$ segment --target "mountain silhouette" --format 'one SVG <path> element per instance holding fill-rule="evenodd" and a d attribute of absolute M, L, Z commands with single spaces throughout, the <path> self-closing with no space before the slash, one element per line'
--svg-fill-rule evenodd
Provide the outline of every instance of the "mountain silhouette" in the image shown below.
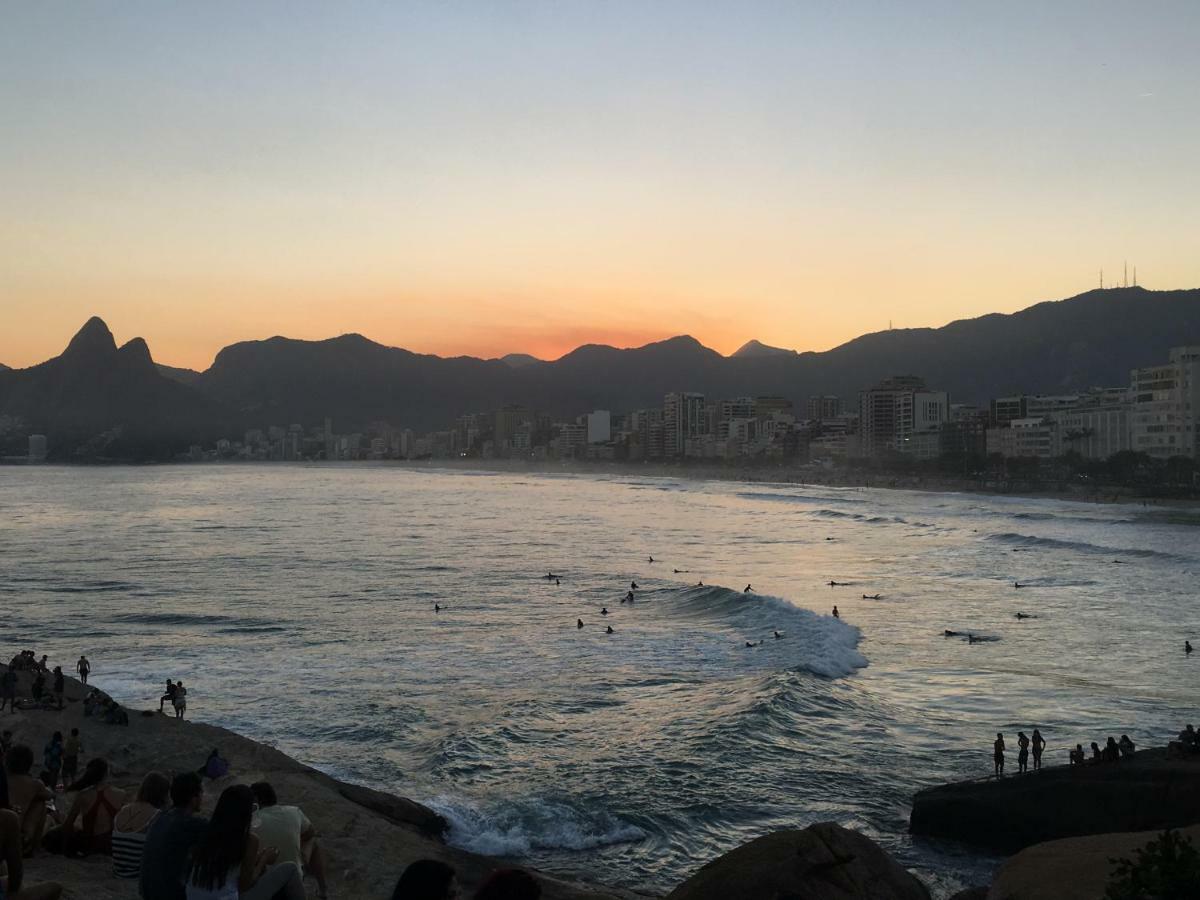
<path fill-rule="evenodd" d="M 50 438 L 52 450 L 61 456 L 63 449 L 104 437 L 106 443 L 119 445 L 115 455 L 125 456 L 130 442 L 157 444 L 194 440 L 223 423 L 217 408 L 202 394 L 163 377 L 156 369 L 145 341 L 137 337 L 119 347 L 102 319 L 93 317 L 80 329 L 60 356 L 26 369 L 0 372 L 0 413 L 25 421 L 29 433 L 44 433 Z"/>
<path fill-rule="evenodd" d="M 529 354 L 521 353 L 510 353 L 500 358 L 501 361 L 513 368 L 521 368 L 532 365 L 543 363 L 544 361 Z"/>
<path fill-rule="evenodd" d="M 744 344 L 732 354 L 732 358 L 745 358 L 786 355 L 791 356 L 797 355 L 796 351 L 767 345 L 757 340 L 752 339 Z"/>
<path fill-rule="evenodd" d="M 244 428 L 297 423 L 311 428 L 331 416 L 338 432 L 360 431 L 376 421 L 421 430 L 451 427 L 458 416 L 518 403 L 567 419 L 597 407 L 619 411 L 660 406 L 666 391 L 700 391 L 713 398 L 780 394 L 800 405 L 809 394 L 837 394 L 853 406 L 857 392 L 894 373 L 920 374 L 932 388 L 949 390 L 953 401 L 985 404 L 991 397 L 1020 392 L 1063 393 L 1094 387 L 1128 385 L 1130 369 L 1165 361 L 1169 347 L 1200 342 L 1200 289 L 1162 292 L 1127 288 L 1093 291 L 1066 300 L 1042 303 L 1010 315 L 995 314 L 954 322 L 939 328 L 896 329 L 865 335 L 826 352 L 757 352 L 724 356 L 685 335 L 632 349 L 585 344 L 555 361 L 538 361 L 515 367 L 504 359 L 443 358 L 385 346 L 354 333 L 316 342 L 277 337 L 234 344 L 221 350 L 209 369 L 201 373 L 155 365 L 144 342 L 137 338 L 118 348 L 103 321 L 90 319 L 60 356 L 32 368 L 0 372 L 0 413 L 22 418 L 34 429 L 76 440 L 119 425 L 128 432 L 186 443 L 220 431 L 234 437 Z"/>

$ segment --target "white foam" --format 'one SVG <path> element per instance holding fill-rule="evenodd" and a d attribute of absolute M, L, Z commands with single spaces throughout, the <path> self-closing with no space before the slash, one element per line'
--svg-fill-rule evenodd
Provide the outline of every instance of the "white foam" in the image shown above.
<path fill-rule="evenodd" d="M 484 855 L 512 858 L 522 858 L 537 850 L 569 850 L 580 851 L 613 844 L 640 840 L 647 835 L 642 829 L 605 811 L 584 812 L 563 801 L 537 798 L 500 803 L 487 807 L 470 799 L 442 795 L 422 802 L 444 816 L 449 825 L 448 841 L 453 846 Z"/>

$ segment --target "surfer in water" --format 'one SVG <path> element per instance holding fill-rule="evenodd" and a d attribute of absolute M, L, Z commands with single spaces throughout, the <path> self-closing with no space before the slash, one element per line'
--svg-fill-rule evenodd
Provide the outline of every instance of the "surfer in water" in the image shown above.
<path fill-rule="evenodd" d="M 555 582 L 556 586 L 560 586 L 561 585 L 561 581 L 560 579 L 556 577 Z"/>
<path fill-rule="evenodd" d="M 650 563 L 654 563 L 655 561 L 652 555 L 651 555 L 649 556 L 648 557 L 648 562 Z"/>
<path fill-rule="evenodd" d="M 778 631 L 774 631 L 774 638 L 776 639 L 780 639 L 782 638 L 782 634 Z"/>
<path fill-rule="evenodd" d="M 629 591 L 625 598 L 622 602 L 627 602 L 632 604 L 634 602 L 635 598 L 633 591 Z"/>
<path fill-rule="evenodd" d="M 610 624 L 606 629 L 606 634 L 613 634 L 614 630 Z"/>
<path fill-rule="evenodd" d="M 1019 589 L 1025 586 L 1026 585 L 1022 585 L 1019 581 L 1015 581 L 1013 585 L 1014 589 Z"/>
<path fill-rule="evenodd" d="M 876 600 L 882 599 L 880 594 L 870 595 L 863 594 L 861 599 Z"/>
<path fill-rule="evenodd" d="M 835 604 L 832 610 L 832 617 L 840 619 L 840 613 L 838 608 Z"/>
<path fill-rule="evenodd" d="M 636 581 L 632 581 L 631 584 L 631 590 L 636 590 L 638 589 L 638 585 Z"/>
<path fill-rule="evenodd" d="M 603 607 L 600 613 L 600 614 L 605 616 L 609 615 L 609 612 L 606 607 Z"/>
<path fill-rule="evenodd" d="M 439 604 L 435 603 L 435 613 L 439 612 L 443 609 L 442 608 Z"/>
<path fill-rule="evenodd" d="M 744 589 L 743 593 L 748 593 L 752 592 L 752 588 L 751 584 L 748 583 Z"/>
<path fill-rule="evenodd" d="M 584 626 L 582 619 L 577 619 L 577 629 L 582 629 Z"/>
<path fill-rule="evenodd" d="M 1193 652 L 1193 648 L 1189 641 L 1185 639 L 1185 654 L 1190 654 Z"/>
<path fill-rule="evenodd" d="M 1019 612 L 1015 614 L 1015 618 L 1019 620 L 1037 618 L 1036 615 L 1021 613 L 1023 612 Z"/>
<path fill-rule="evenodd" d="M 704 586 L 704 584 L 702 580 L 700 581 L 698 581 L 697 586 L 702 587 Z"/>

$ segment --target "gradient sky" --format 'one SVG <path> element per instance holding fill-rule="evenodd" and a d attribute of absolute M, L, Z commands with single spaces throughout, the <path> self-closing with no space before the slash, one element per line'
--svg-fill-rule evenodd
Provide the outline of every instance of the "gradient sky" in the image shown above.
<path fill-rule="evenodd" d="M 930 325 L 1080 293 L 1133 262 L 1147 288 L 1200 287 L 1200 2 L 740 2 L 108 3 L 5 3 L 0 31 L 0 362 L 25 366 L 57 353 L 89 314 L 104 316 L 120 340 L 144 335 L 158 361 L 204 368 L 223 344 L 278 334 L 315 339 L 351 331 L 417 351 L 490 356 L 520 350 L 551 358 L 589 340 L 628 346 L 685 332 L 726 353 L 751 337 L 797 349 L 822 349 L 884 326 Z"/>

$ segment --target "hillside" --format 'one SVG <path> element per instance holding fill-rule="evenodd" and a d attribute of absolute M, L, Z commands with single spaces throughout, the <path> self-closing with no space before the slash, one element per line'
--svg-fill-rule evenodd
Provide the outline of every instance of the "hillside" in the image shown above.
<path fill-rule="evenodd" d="M 420 430 L 449 427 L 461 413 L 490 411 L 504 404 L 524 404 L 560 417 L 572 417 L 595 407 L 621 411 L 660 405 L 667 391 L 692 390 L 716 397 L 779 394 L 799 403 L 812 394 L 837 394 L 851 401 L 860 390 L 893 373 L 919 373 L 931 387 L 947 389 L 955 401 L 985 403 L 990 397 L 1017 392 L 1061 392 L 1128 383 L 1130 368 L 1164 361 L 1169 347 L 1200 342 L 1200 289 L 1159 292 L 1130 288 L 1089 292 L 1063 301 L 1042 303 L 1011 315 L 994 314 L 934 328 L 892 330 L 868 334 L 828 351 L 796 353 L 757 343 L 728 358 L 685 335 L 627 350 L 587 344 L 556 360 L 443 358 L 381 345 L 355 333 L 317 342 L 278 337 L 226 346 L 203 374 L 153 364 L 146 344 L 137 338 L 118 349 L 103 321 L 91 319 L 61 356 L 29 369 L 0 372 L 0 415 L 19 416 L 33 427 L 78 440 L 121 424 L 127 432 L 184 442 L 222 430 L 226 435 L 269 424 L 318 425 L 329 415 L 339 431 L 360 429 L 377 420 Z"/>

